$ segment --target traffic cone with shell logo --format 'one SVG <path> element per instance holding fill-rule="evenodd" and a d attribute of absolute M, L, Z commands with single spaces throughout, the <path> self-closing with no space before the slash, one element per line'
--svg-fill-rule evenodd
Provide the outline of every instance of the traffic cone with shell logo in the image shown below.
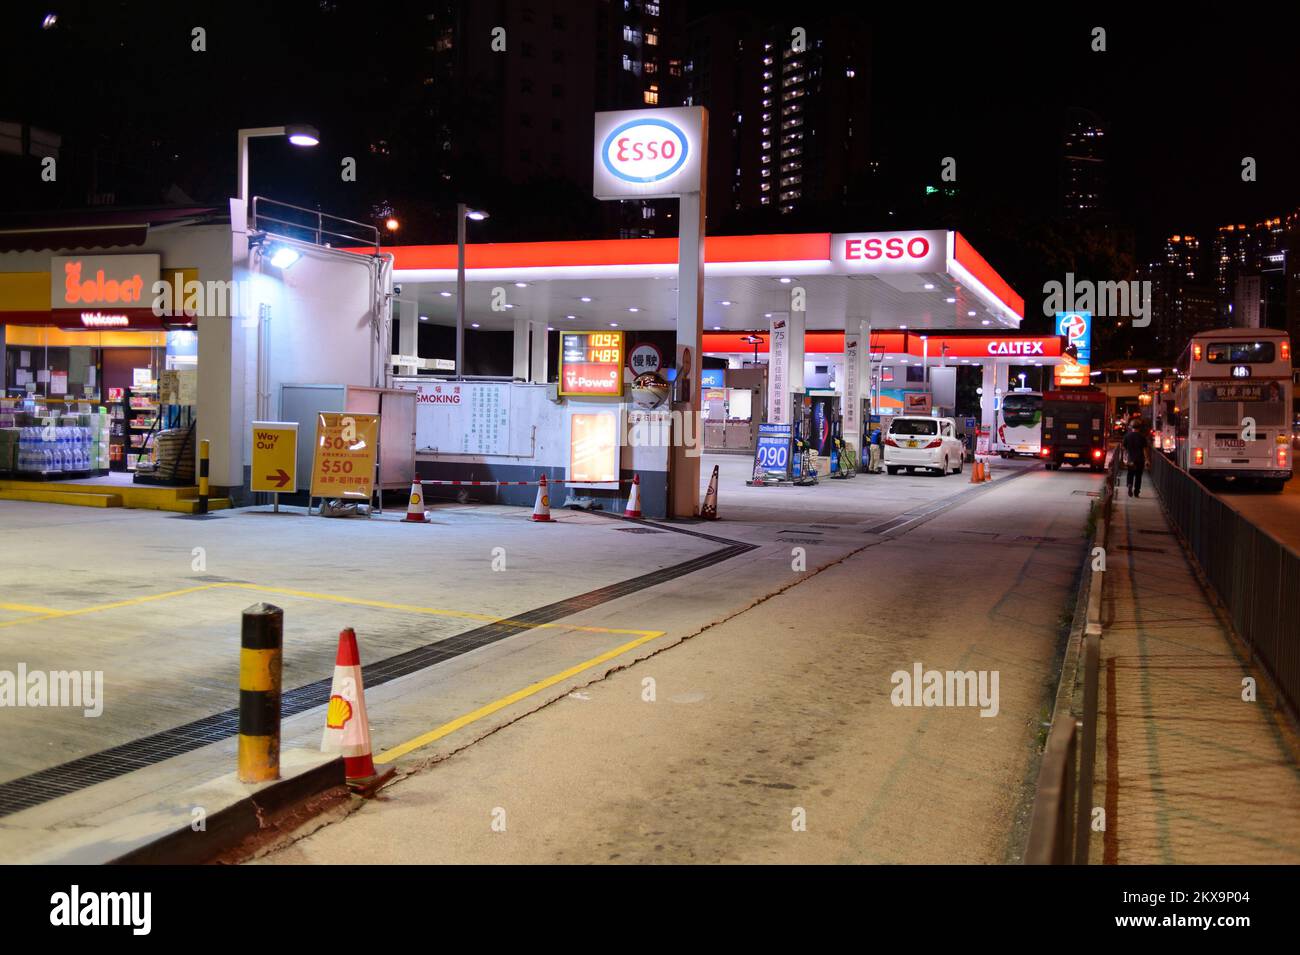
<path fill-rule="evenodd" d="M 421 481 L 417 478 L 412 483 L 407 513 L 403 522 L 422 523 L 429 523 L 424 506 Z"/>
<path fill-rule="evenodd" d="M 372 756 L 370 729 L 365 706 L 362 673 L 355 631 L 351 628 L 343 629 L 340 634 L 330 698 L 327 707 L 327 718 L 320 751 L 340 753 L 344 758 L 346 776 L 348 780 L 368 779 L 377 775 Z"/>
<path fill-rule="evenodd" d="M 536 501 L 531 520 L 535 522 L 551 522 L 548 483 L 544 473 L 540 479 Z"/>

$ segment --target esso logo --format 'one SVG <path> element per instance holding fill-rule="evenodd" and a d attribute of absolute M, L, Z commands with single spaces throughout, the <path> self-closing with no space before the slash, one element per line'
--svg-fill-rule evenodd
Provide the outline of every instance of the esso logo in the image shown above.
<path fill-rule="evenodd" d="M 929 240 L 924 236 L 913 236 L 909 238 L 898 236 L 884 237 L 852 238 L 845 240 L 845 248 L 844 252 L 846 260 L 859 260 L 874 261 L 882 259 L 899 260 L 904 258 L 923 259 L 929 255 L 931 247 Z"/>
<path fill-rule="evenodd" d="M 1083 317 L 1075 312 L 1062 318 L 1060 323 L 1059 332 L 1066 335 L 1068 341 L 1072 342 L 1083 337 L 1087 330 L 1087 322 Z"/>
<path fill-rule="evenodd" d="M 618 126 L 606 137 L 601 150 L 601 157 L 605 167 L 615 177 L 628 183 L 651 183 L 664 180 L 676 174 L 685 162 L 689 151 L 689 144 L 682 130 L 670 122 L 659 119 L 637 119 Z"/>

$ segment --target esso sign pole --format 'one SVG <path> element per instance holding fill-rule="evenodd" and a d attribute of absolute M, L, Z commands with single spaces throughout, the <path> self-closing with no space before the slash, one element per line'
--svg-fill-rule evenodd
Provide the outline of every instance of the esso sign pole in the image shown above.
<path fill-rule="evenodd" d="M 595 113 L 593 161 L 593 193 L 597 199 L 677 198 L 679 202 L 678 275 L 675 373 L 678 377 L 674 410 L 690 417 L 693 430 L 701 412 L 699 374 L 702 364 L 704 253 L 704 209 L 706 202 L 708 113 L 702 106 L 605 112 Z M 669 516 L 692 518 L 699 514 L 700 457 L 697 449 L 687 449 L 681 440 L 674 440 L 670 450 L 668 498 Z"/>

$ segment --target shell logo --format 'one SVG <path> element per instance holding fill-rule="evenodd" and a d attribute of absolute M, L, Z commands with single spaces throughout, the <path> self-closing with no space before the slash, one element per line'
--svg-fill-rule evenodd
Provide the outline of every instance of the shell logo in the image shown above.
<path fill-rule="evenodd" d="M 669 178 L 678 172 L 686 161 L 689 151 L 689 143 L 684 132 L 676 125 L 666 120 L 651 118 L 638 118 L 622 124 L 609 133 L 601 147 L 601 160 L 609 173 L 619 179 L 631 183 L 653 183 Z"/>
<path fill-rule="evenodd" d="M 327 729 L 342 729 L 353 716 L 353 709 L 351 703 L 340 695 L 332 695 L 327 708 Z"/>

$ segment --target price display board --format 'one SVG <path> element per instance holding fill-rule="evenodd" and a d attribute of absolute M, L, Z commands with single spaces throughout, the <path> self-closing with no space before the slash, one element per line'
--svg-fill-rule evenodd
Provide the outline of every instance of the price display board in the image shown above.
<path fill-rule="evenodd" d="M 790 475 L 791 447 L 791 426 L 787 424 L 760 423 L 754 459 L 754 479 L 788 479 Z"/>
<path fill-rule="evenodd" d="M 559 394 L 563 396 L 621 396 L 623 391 L 623 369 L 625 362 L 624 337 L 622 331 L 577 331 L 560 333 Z"/>

